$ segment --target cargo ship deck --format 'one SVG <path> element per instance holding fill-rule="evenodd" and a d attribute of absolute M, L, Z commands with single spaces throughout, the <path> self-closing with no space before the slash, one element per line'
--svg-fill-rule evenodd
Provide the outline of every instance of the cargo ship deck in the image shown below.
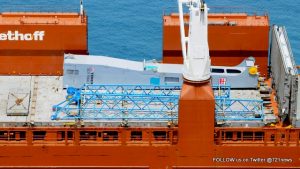
<path fill-rule="evenodd" d="M 208 35 L 212 65 L 218 66 L 211 68 L 212 80 L 204 83 L 191 83 L 187 81 L 180 81 L 178 65 L 168 67 L 168 63 L 181 64 L 182 58 L 179 34 L 178 15 L 174 14 L 163 16 L 163 63 L 143 61 L 139 63 L 117 59 L 106 59 L 105 63 L 100 55 L 97 62 L 90 56 L 81 56 L 88 53 L 87 42 L 87 19 L 81 2 L 81 9 L 78 14 L 64 13 L 39 14 L 33 13 L 1 13 L 0 18 L 1 45 L 0 50 L 0 144 L 1 149 L 0 168 L 154 168 L 175 168 L 179 169 L 194 168 L 296 168 L 300 166 L 300 91 L 299 77 L 285 28 L 281 26 L 274 25 L 270 27 L 268 15 L 252 16 L 243 13 L 221 14 L 209 14 Z M 143 83 L 105 84 L 106 80 L 113 82 L 125 79 L 130 81 L 143 78 Z M 66 53 L 74 53 L 74 59 L 70 61 Z M 158 65 L 164 63 L 167 69 L 161 71 Z M 133 69 L 127 66 L 138 65 Z M 76 61 L 76 57 L 85 58 Z M 19 35 L 12 38 L 12 33 Z"/>
<path fill-rule="evenodd" d="M 20 127 L 30 125 L 48 127 L 62 127 L 69 123 L 75 123 L 75 120 L 51 120 L 51 116 L 54 114 L 52 107 L 66 99 L 67 93 L 66 89 L 63 88 L 63 76 L 0 76 L 0 127 Z M 230 94 L 231 98 L 240 99 L 238 98 L 257 100 L 264 96 L 262 95 L 258 89 L 231 89 Z M 100 120 L 102 119 L 93 120 L 89 119 L 84 121 L 85 126 L 121 126 L 122 121 L 113 122 L 109 120 Z M 167 120 L 160 122 L 155 121 L 141 122 L 136 121 L 131 125 L 138 126 L 145 126 L 167 127 Z M 214 94 L 218 95 L 218 89 Z M 179 95 L 180 90 L 176 91 Z M 265 110 L 266 114 L 269 111 Z M 153 108 L 155 108 L 154 104 Z"/>

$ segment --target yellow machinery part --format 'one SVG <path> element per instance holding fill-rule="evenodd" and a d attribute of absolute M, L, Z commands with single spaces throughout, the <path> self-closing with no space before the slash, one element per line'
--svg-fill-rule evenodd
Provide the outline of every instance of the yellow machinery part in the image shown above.
<path fill-rule="evenodd" d="M 248 69 L 250 75 L 257 75 L 258 71 L 256 66 L 253 66 Z"/>

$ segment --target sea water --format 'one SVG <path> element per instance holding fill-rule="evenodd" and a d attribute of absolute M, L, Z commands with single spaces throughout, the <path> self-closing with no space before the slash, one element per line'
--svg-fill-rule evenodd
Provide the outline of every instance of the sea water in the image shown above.
<path fill-rule="evenodd" d="M 162 54 L 162 20 L 163 12 L 177 12 L 177 0 L 84 0 L 84 7 L 89 17 L 89 30 L 88 41 L 90 54 L 95 55 L 103 55 L 135 60 L 152 59 L 161 60 Z M 300 0 L 206 0 L 209 7 L 213 7 L 217 6 L 228 7 L 227 11 L 238 7 L 247 12 L 267 12 L 270 17 L 271 24 L 283 25 L 286 27 L 296 62 L 300 65 Z M 4 6 L 9 6 L 15 8 L 37 8 L 42 11 L 44 9 L 37 6 L 47 6 L 46 9 L 61 10 L 65 10 L 77 8 L 79 11 L 79 0 L 0 0 L 1 6 L 0 12 L 5 10 Z M 31 7 L 27 5 L 32 5 Z"/>

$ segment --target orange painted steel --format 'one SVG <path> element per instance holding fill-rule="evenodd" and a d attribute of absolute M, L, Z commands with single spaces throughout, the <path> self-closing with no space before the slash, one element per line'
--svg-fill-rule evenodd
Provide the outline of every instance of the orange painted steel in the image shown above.
<path fill-rule="evenodd" d="M 0 168 L 7 168 L 116 168 L 149 168 L 153 169 L 168 168 L 180 169 L 193 168 L 300 168 L 300 128 L 268 127 L 259 127 L 255 128 L 245 127 L 215 127 L 214 114 L 214 98 L 210 83 L 194 84 L 184 82 L 180 97 L 178 126 L 158 127 L 101 127 L 73 125 L 62 127 L 0 127 Z M 239 21 L 237 26 L 210 26 L 210 32 L 214 31 L 216 35 L 214 41 L 223 40 L 223 42 L 211 43 L 212 57 L 213 62 L 233 64 L 242 58 L 247 56 L 252 52 L 261 68 L 268 64 L 265 59 L 267 52 L 266 38 L 269 36 L 264 33 L 268 28 L 267 16 L 250 18 L 242 15 L 232 16 L 223 14 L 229 18 Z M 168 30 L 168 36 L 174 35 L 173 39 L 164 38 L 164 54 L 169 53 L 169 57 L 164 55 L 164 61 L 173 62 L 179 62 L 180 51 L 178 26 L 174 22 L 170 22 L 174 27 L 164 25 L 164 34 Z M 46 44 L 46 48 L 39 51 L 33 56 L 29 53 L 27 58 L 45 56 L 42 64 L 47 65 L 48 55 L 57 56 L 56 62 L 61 55 L 61 47 L 55 43 L 52 47 Z M 23 64 L 27 60 L 19 56 L 20 61 L 11 67 L 15 67 L 19 64 Z M 68 50 L 86 51 L 83 44 L 83 48 L 68 48 Z M 249 22 L 255 24 L 259 23 L 261 27 L 247 26 Z M 17 56 L 21 55 L 22 51 L 7 48 L 13 52 L 19 52 Z M 220 37 L 224 28 L 223 33 L 227 31 L 228 36 Z M 6 48 L 2 47 L 0 55 L 4 55 Z M 36 50 L 30 44 L 26 50 Z M 236 39 L 232 39 L 231 34 L 236 35 Z M 247 44 L 245 38 L 252 41 Z M 254 43 L 261 40 L 261 45 Z M 257 31 L 260 34 L 256 35 L 253 32 Z M 6 56 L 15 56 L 10 53 Z M 239 46 L 238 40 L 242 41 Z M 255 35 L 261 37 L 250 37 Z M 216 15 L 217 20 L 221 19 Z M 256 20 L 260 22 L 252 22 Z"/>
<path fill-rule="evenodd" d="M 210 83 L 196 84 L 184 82 L 182 88 L 179 101 L 179 121 L 178 123 L 179 127 L 179 146 L 181 150 L 181 155 L 186 156 L 208 156 L 213 149 L 214 125 L 214 113 L 208 113 L 210 112 L 214 112 L 215 104 L 214 99 L 214 95 Z M 190 165 L 193 161 L 183 161 Z"/>
<path fill-rule="evenodd" d="M 2 13 L 0 16 L 0 33 L 5 34 L 10 31 L 14 34 L 16 30 L 20 34 L 26 34 L 28 33 L 33 34 L 37 31 L 44 31 L 43 39 L 25 40 L 21 40 L 20 36 L 18 40 L 7 40 L 8 38 L 4 34 L 1 38 L 5 37 L 5 39 L 0 40 L 0 74 L 5 75 L 62 75 L 63 71 L 63 53 L 88 54 L 87 37 L 87 16 L 81 16 L 76 13 Z"/>
<path fill-rule="evenodd" d="M 204 105 L 195 106 L 195 103 L 200 103 L 200 100 L 189 100 L 190 96 L 187 97 L 183 96 L 180 105 L 190 105 L 181 109 L 182 118 L 184 119 L 179 128 L 175 127 L 137 128 L 133 127 L 127 128 L 99 127 L 30 127 L 0 128 L 0 139 L 1 151 L 0 166 L 31 167 L 44 166 L 55 166 L 75 168 L 85 166 L 82 168 L 91 168 L 95 167 L 106 168 L 114 167 L 118 168 L 127 166 L 127 168 L 133 167 L 160 168 L 212 168 L 216 167 L 221 168 L 230 166 L 230 168 L 246 168 L 250 167 L 255 168 L 295 167 L 300 166 L 299 157 L 299 153 L 300 149 L 299 140 L 300 129 L 276 128 L 267 127 L 261 128 L 214 128 L 212 123 L 208 121 L 212 118 L 209 112 L 200 113 L 196 110 L 212 109 L 208 107 L 213 101 L 207 97 L 203 102 Z M 288 162 L 250 162 L 251 158 L 256 159 L 280 158 L 287 159 Z M 189 93 L 211 93 L 202 90 L 194 89 L 187 85 Z M 227 158 L 241 159 L 249 161 L 235 162 L 221 162 Z M 141 131 L 140 137 L 131 135 L 133 131 L 136 132 Z M 191 114 L 196 115 L 195 119 L 188 116 Z M 117 132 L 117 136 L 109 133 Z"/>
<path fill-rule="evenodd" d="M 241 63 L 246 57 L 252 56 L 256 58 L 256 64 L 259 65 L 259 70 L 262 76 L 267 75 L 268 66 L 269 32 L 269 20 L 268 16 L 249 16 L 245 14 L 209 14 L 208 38 L 212 65 L 219 66 L 235 66 Z M 163 17 L 163 63 L 182 63 L 182 56 L 180 38 L 180 32 L 178 14 L 171 14 Z M 185 16 L 185 21 L 187 22 L 189 16 Z M 189 29 L 186 26 L 186 31 Z"/>

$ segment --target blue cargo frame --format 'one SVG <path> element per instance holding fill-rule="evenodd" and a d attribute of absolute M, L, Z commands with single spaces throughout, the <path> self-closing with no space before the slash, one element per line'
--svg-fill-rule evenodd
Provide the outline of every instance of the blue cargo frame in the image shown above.
<path fill-rule="evenodd" d="M 80 89 L 68 88 L 67 93 L 66 100 L 58 104 L 53 106 L 53 114 L 51 117 L 52 120 L 74 120 L 78 119 L 83 120 L 122 121 L 130 121 L 137 122 L 144 121 L 165 122 L 178 120 L 178 104 L 181 86 L 177 85 L 120 85 L 84 84 Z M 264 116 L 263 111 L 263 100 L 243 99 L 234 99 L 230 98 L 230 85 L 215 85 L 212 87 L 215 92 L 215 113 L 217 121 L 244 121 L 263 120 Z"/>
<path fill-rule="evenodd" d="M 61 119 L 62 120 L 83 119 L 96 120 L 108 120 L 112 121 L 114 120 L 121 121 L 119 120 L 142 121 L 169 121 L 178 119 L 178 102 L 181 86 L 161 85 L 156 86 L 154 85 L 104 85 L 86 84 L 79 89 L 73 89 L 74 92 L 68 95 L 66 100 L 53 107 L 54 113 L 50 119 L 55 120 Z"/>

